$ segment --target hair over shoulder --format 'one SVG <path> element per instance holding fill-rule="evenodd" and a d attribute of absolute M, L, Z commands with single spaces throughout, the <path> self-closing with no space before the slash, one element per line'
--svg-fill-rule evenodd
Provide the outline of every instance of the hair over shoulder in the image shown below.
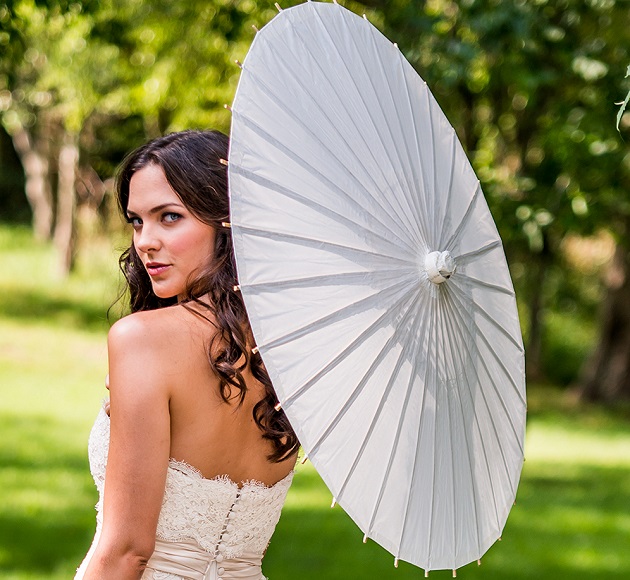
<path fill-rule="evenodd" d="M 198 219 L 216 230 L 214 254 L 207 267 L 193 279 L 188 281 L 183 305 L 196 314 L 202 316 L 205 309 L 211 313 L 217 330 L 208 351 L 209 364 L 220 380 L 220 394 L 227 403 L 234 387 L 241 403 L 247 390 L 242 373 L 249 367 L 254 377 L 264 385 L 265 395 L 253 408 L 253 417 L 263 436 L 273 444 L 274 451 L 269 457 L 270 461 L 279 462 L 292 456 L 299 449 L 299 442 L 283 410 L 276 410 L 277 396 L 260 356 L 251 352 L 253 341 L 251 329 L 241 294 L 234 289 L 238 284 L 231 230 L 223 224 L 230 221 L 226 160 L 228 154 L 229 138 L 219 131 L 195 131 L 191 130 L 171 134 L 152 140 L 130 153 L 124 160 L 117 175 L 116 186 L 117 201 L 121 212 L 126 217 L 131 178 L 137 171 L 150 164 L 158 165 L 163 170 L 169 184 L 184 204 Z M 149 276 L 132 243 L 121 255 L 119 264 L 128 286 L 131 312 L 135 312 L 160 308 L 178 303 L 176 297 L 163 299 L 154 294 Z"/>

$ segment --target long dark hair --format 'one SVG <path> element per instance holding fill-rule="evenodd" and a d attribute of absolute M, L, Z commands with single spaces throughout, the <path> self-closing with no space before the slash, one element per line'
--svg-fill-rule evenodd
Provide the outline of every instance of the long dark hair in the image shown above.
<path fill-rule="evenodd" d="M 264 437 L 273 443 L 273 450 L 268 459 L 278 463 L 298 451 L 299 442 L 283 410 L 275 410 L 278 400 L 270 379 L 259 355 L 251 352 L 253 338 L 241 294 L 235 287 L 238 283 L 230 226 L 226 161 L 228 153 L 228 137 L 217 131 L 182 131 L 152 140 L 129 154 L 123 162 L 117 177 L 116 190 L 120 211 L 126 217 L 131 177 L 138 171 L 151 163 L 161 167 L 169 184 L 184 204 L 198 219 L 216 230 L 214 256 L 210 256 L 205 270 L 188 283 L 183 305 L 213 323 L 218 328 L 208 348 L 209 364 L 220 380 L 220 395 L 226 403 L 233 397 L 232 388 L 236 389 L 239 405 L 243 401 L 247 388 L 242 372 L 249 367 L 254 377 L 264 386 L 265 396 L 254 406 L 253 416 Z M 128 285 L 131 312 L 151 310 L 177 303 L 177 297 L 161 299 L 153 292 L 150 279 L 133 244 L 121 255 L 119 263 Z M 203 315 L 204 309 L 213 315 L 211 319 Z M 200 299 L 207 296 L 209 303 Z"/>

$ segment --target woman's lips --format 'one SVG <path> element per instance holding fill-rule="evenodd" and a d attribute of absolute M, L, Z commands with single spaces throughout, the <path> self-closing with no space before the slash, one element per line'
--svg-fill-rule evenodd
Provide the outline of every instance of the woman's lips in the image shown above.
<path fill-rule="evenodd" d="M 145 265 L 146 269 L 150 276 L 158 276 L 164 273 L 171 265 L 159 263 L 150 262 Z"/>

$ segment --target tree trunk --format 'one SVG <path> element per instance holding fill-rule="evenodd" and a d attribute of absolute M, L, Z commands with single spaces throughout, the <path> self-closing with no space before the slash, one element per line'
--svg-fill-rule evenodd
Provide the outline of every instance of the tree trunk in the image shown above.
<path fill-rule="evenodd" d="M 614 402 L 621 400 L 630 400 L 630 250 L 618 245 L 607 278 L 608 291 L 603 307 L 599 336 L 599 342 L 584 368 L 580 382 L 580 389 L 582 398 L 593 401 Z"/>
<path fill-rule="evenodd" d="M 25 176 L 25 192 L 33 213 L 33 230 L 35 238 L 39 240 L 49 240 L 52 234 L 53 214 L 53 202 L 50 185 L 48 160 L 45 154 L 38 151 L 29 132 L 21 125 L 11 131 L 11 135 L 14 147 L 21 161 Z"/>
<path fill-rule="evenodd" d="M 544 380 L 545 376 L 542 359 L 543 345 L 544 323 L 543 293 L 546 282 L 548 270 L 552 262 L 552 255 L 547 241 L 545 238 L 542 252 L 531 255 L 531 260 L 527 270 L 529 282 L 528 286 L 529 326 L 528 338 L 525 346 L 526 358 L 526 373 L 529 380 L 537 381 Z"/>
<path fill-rule="evenodd" d="M 529 305 L 529 330 L 528 339 L 526 347 L 526 374 L 529 379 L 535 381 L 541 380 L 544 374 L 542 368 L 542 316 L 541 312 L 542 308 L 542 302 L 540 290 L 541 286 L 539 286 L 533 290 Z M 534 279 L 542 283 L 545 269 L 543 264 L 538 264 L 536 269 L 537 271 Z"/>
<path fill-rule="evenodd" d="M 79 154 L 76 136 L 70 133 L 64 133 L 64 140 L 59 153 L 58 166 L 57 213 L 57 217 L 54 237 L 59 256 L 60 273 L 65 276 L 73 269 L 76 238 L 76 193 L 75 184 L 77 172 Z"/>

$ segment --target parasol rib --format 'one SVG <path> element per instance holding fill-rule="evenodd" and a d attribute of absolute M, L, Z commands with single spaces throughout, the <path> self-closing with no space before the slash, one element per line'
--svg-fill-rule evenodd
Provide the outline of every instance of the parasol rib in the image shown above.
<path fill-rule="evenodd" d="M 379 208 L 383 210 L 383 215 L 387 217 L 391 223 L 388 225 L 382 222 L 375 214 L 370 212 L 325 175 L 316 168 L 294 152 L 283 145 L 261 127 L 252 120 L 235 112 L 232 116 L 258 135 L 270 141 L 270 145 L 281 151 L 288 157 L 292 159 L 302 168 L 307 169 L 332 191 L 338 195 L 347 202 L 357 208 L 376 222 L 382 225 L 385 231 L 400 230 L 400 235 L 395 235 L 398 240 L 412 252 L 414 247 L 409 244 L 408 237 L 409 233 L 401 229 L 401 223 L 393 217 L 379 204 Z M 344 165 L 339 163 L 335 154 L 331 157 L 335 159 L 339 169 L 362 190 L 370 192 L 365 187 Z M 368 198 L 372 199 L 371 193 Z"/>
<path fill-rule="evenodd" d="M 423 218 L 426 217 L 419 211 L 414 202 L 407 204 L 412 211 L 416 220 L 422 231 L 422 236 L 421 240 L 426 245 L 429 239 L 429 231 L 424 226 Z M 398 123 L 400 134 L 404 136 L 406 132 L 401 120 L 401 115 L 393 95 L 391 84 L 388 82 L 384 84 L 390 98 L 391 107 L 395 112 L 394 116 Z M 400 164 L 400 168 L 404 176 L 407 187 L 408 196 L 402 196 L 406 200 L 410 199 L 415 201 L 418 197 L 413 193 L 416 193 L 416 188 L 411 185 L 416 181 L 409 182 L 408 173 L 403 166 L 402 160 L 399 159 Z M 370 36 L 373 51 L 377 58 L 376 59 L 380 67 L 382 78 L 387 78 L 381 52 L 376 49 L 374 36 Z M 406 154 L 409 171 L 413 166 L 409 151 L 403 138 L 402 148 Z M 365 70 L 366 74 L 369 79 L 375 95 L 378 94 L 376 90 L 372 76 Z M 389 130 L 389 135 L 393 143 L 397 143 L 389 123 L 385 123 Z"/>
<path fill-rule="evenodd" d="M 413 463 L 411 471 L 412 475 L 412 484 L 415 478 L 416 470 L 418 463 L 419 448 L 422 431 L 421 427 L 425 411 L 425 405 L 427 398 L 427 386 L 429 383 L 429 375 L 430 365 L 425 363 L 425 371 L 423 383 L 425 387 L 422 392 L 422 401 L 420 411 L 418 415 L 418 425 L 416 431 L 417 435 L 416 442 L 416 447 L 414 451 Z M 407 491 L 402 525 L 400 537 L 398 543 L 402 547 L 402 540 L 405 534 L 407 527 L 410 510 L 411 494 L 413 486 L 409 485 Z M 429 316 L 429 330 L 427 334 L 427 350 L 430 343 L 430 338 L 433 332 L 432 329 L 435 321 L 433 316 Z M 434 308 L 426 308 L 432 315 L 434 312 Z M 428 464 L 435 470 L 434 462 L 432 461 Z"/>
<path fill-rule="evenodd" d="M 500 521 L 498 507 L 496 503 L 496 495 L 489 461 L 486 449 L 486 445 L 481 446 L 483 452 L 484 460 L 492 492 L 493 503 L 495 508 L 495 514 L 497 522 L 497 529 L 500 530 Z M 451 320 L 451 327 L 453 331 L 457 331 L 462 338 L 462 343 L 467 353 L 468 357 L 472 360 L 472 353 L 468 347 L 468 343 L 463 336 L 460 325 L 455 325 L 454 320 L 458 315 L 458 311 L 453 301 L 451 300 L 452 308 L 451 312 L 452 316 L 447 319 Z M 481 388 L 480 391 L 484 404 L 492 425 L 492 429 L 495 435 L 495 441 L 499 442 L 498 431 L 486 397 L 484 392 Z M 473 413 L 474 419 L 480 439 L 484 441 L 483 433 L 476 413 Z M 471 402 L 473 402 L 472 389 L 466 373 L 465 375 Z M 477 384 L 481 384 L 481 378 L 478 373 L 476 367 L 472 366 L 472 370 L 477 380 Z M 502 454 L 503 466 L 508 474 L 508 468 L 504 456 Z M 460 358 L 462 356 L 460 351 Z"/>
<path fill-rule="evenodd" d="M 259 351 L 268 351 L 302 337 L 311 332 L 320 328 L 330 322 L 337 322 L 344 319 L 343 312 L 348 311 L 349 316 L 357 313 L 356 307 L 360 306 L 365 308 L 371 307 L 383 300 L 392 299 L 406 290 L 400 288 L 400 284 L 396 283 L 364 298 L 345 305 L 340 308 L 297 329 L 268 342 L 258 345 Z M 283 406 L 286 408 L 286 401 Z M 399 304 L 400 300 L 395 303 Z"/>
<path fill-rule="evenodd" d="M 381 234 L 367 228 L 362 224 L 351 219 L 334 210 L 323 205 L 299 193 L 294 190 L 281 185 L 254 172 L 238 166 L 233 166 L 232 172 L 250 181 L 275 192 L 288 198 L 300 202 L 305 206 L 318 212 L 334 221 L 338 222 L 351 231 L 355 230 L 353 226 L 360 230 L 363 236 L 373 242 L 376 240 L 381 243 L 385 243 L 396 251 L 396 253 L 401 253 L 402 249 L 399 244 L 407 245 L 407 242 L 403 241 L 384 224 L 379 222 L 387 232 L 387 234 Z M 373 217 L 369 212 L 362 211 L 364 207 L 352 200 L 355 204 L 355 209 L 368 216 Z M 392 238 L 401 242 L 396 245 L 392 240 Z M 414 252 L 408 245 L 410 255 Z"/>
<path fill-rule="evenodd" d="M 479 357 L 479 361 L 484 369 L 497 397 L 504 411 L 504 415 L 508 417 L 512 432 L 521 452 L 522 452 L 522 446 L 515 427 L 511 418 L 507 411 L 507 408 L 503 399 L 500 394 L 500 390 L 486 364 L 483 357 Z M 510 475 L 510 471 L 503 451 L 503 447 L 499 445 L 505 471 L 511 486 L 511 492 L 515 495 L 516 489 L 511 480 Z M 487 403 L 485 393 L 481 390 L 482 395 L 486 404 L 493 429 L 495 433 L 497 441 L 500 441 L 494 418 Z M 453 309 L 454 316 L 459 318 L 460 322 L 461 328 L 465 328 L 467 333 L 471 336 L 469 331 L 458 309 Z M 482 384 L 477 371 L 477 367 L 473 367 L 474 371 L 478 378 L 479 383 Z M 469 356 L 473 357 L 469 350 Z M 493 352 L 495 358 L 498 356 Z M 478 336 L 483 336 L 480 332 Z"/>
<path fill-rule="evenodd" d="M 400 338 L 400 325 L 396 330 L 381 348 L 370 365 L 333 419 L 319 436 L 315 442 L 309 446 L 309 454 L 312 455 L 316 453 L 321 445 L 340 422 L 365 386 L 374 371 L 381 363 L 393 345 Z M 402 304 L 403 313 L 401 324 L 408 319 L 418 298 L 417 294 L 411 297 L 409 305 Z M 339 502 L 341 498 L 342 488 L 335 496 Z"/>
<path fill-rule="evenodd" d="M 347 67 L 344 57 L 340 52 L 339 48 L 331 36 L 328 28 L 322 20 L 321 15 L 315 9 L 315 13 L 322 26 L 323 30 L 330 42 L 328 42 L 339 58 L 339 62 L 343 65 L 347 73 L 346 78 L 350 80 L 359 100 L 363 105 L 365 111 L 364 120 L 371 122 L 372 127 L 378 136 L 378 143 L 384 143 L 383 136 L 372 115 L 375 111 L 369 108 L 363 97 L 364 90 L 357 86 L 355 78 Z M 366 68 L 364 60 L 360 58 L 359 63 L 365 74 L 365 80 L 369 82 L 373 94 L 379 102 L 378 93 L 374 86 L 372 76 Z M 383 151 L 389 162 L 390 167 L 394 168 L 394 163 L 390 151 L 388 147 L 383 147 Z M 398 171 L 393 171 L 401 191 L 411 192 L 408 182 L 406 190 L 399 178 Z M 412 238 L 416 231 L 411 222 L 407 222 L 407 230 Z M 406 220 L 408 219 L 408 213 L 400 206 L 402 212 L 399 217 Z M 385 121 L 384 125 L 387 127 L 392 143 L 395 143 L 388 123 Z M 349 36 L 350 39 L 359 53 L 354 36 Z M 400 196 L 393 196 L 393 200 L 400 201 Z M 332 87 L 335 92 L 336 93 L 335 87 Z M 383 110 L 378 110 L 381 114 Z"/>
<path fill-rule="evenodd" d="M 501 325 L 477 302 L 472 301 L 473 308 L 482 315 L 484 319 L 488 322 L 498 331 L 502 334 L 517 348 L 519 352 L 524 352 L 523 344 L 513 337 L 505 327 Z M 477 324 L 477 327 L 481 333 L 481 331 Z"/>
<path fill-rule="evenodd" d="M 351 352 L 355 347 L 363 342 L 381 328 L 384 323 L 389 323 L 391 318 L 396 315 L 390 311 L 385 311 L 380 317 L 364 330 L 348 345 L 344 348 L 331 360 L 284 400 L 283 407 L 285 410 L 325 374 L 337 366 L 340 362 L 346 358 L 348 352 Z M 394 303 L 398 309 L 403 303 L 407 297 L 405 294 Z"/>
<path fill-rule="evenodd" d="M 354 460 L 339 489 L 338 498 L 342 497 L 348 484 L 361 460 L 373 433 L 394 384 L 394 382 L 397 378 L 403 363 L 409 354 L 411 341 L 407 341 L 403 346 L 392 370 L 392 375 L 388 380 L 374 415 L 365 436 L 365 443 L 361 445 Z M 379 501 L 377 500 L 375 509 L 372 512 L 372 518 L 367 530 L 362 530 L 368 534 L 370 533 L 371 523 L 378 508 Z M 391 452 L 388 466 L 384 472 L 389 473 L 389 467 L 394 458 Z M 402 409 L 404 414 L 406 402 L 410 399 L 406 394 Z M 381 482 L 379 500 L 383 493 L 383 482 Z M 395 441 L 397 440 L 400 429 L 399 427 Z M 413 380 L 413 373 L 411 377 Z"/>
<path fill-rule="evenodd" d="M 503 370 L 510 383 L 513 387 L 521 403 L 526 407 L 526 403 L 520 392 L 518 385 L 514 381 L 510 373 L 506 367 L 502 359 L 498 354 L 480 327 L 479 327 L 473 319 L 473 323 L 477 331 L 476 336 L 479 336 L 490 352 L 495 360 Z M 459 304 L 460 308 L 466 308 L 459 294 L 466 296 L 464 292 L 453 283 L 450 288 L 444 290 L 446 291 L 451 290 L 453 294 L 453 300 Z M 492 376 L 485 364 L 483 357 L 480 360 L 486 369 L 489 377 Z M 493 382 L 497 394 L 499 394 L 498 386 Z M 509 417 L 507 410 L 504 405 L 504 409 Z M 458 311 L 458 316 L 461 316 Z"/>
<path fill-rule="evenodd" d="M 448 439 L 450 447 L 450 451 L 449 455 L 451 464 L 451 477 L 453 513 L 452 530 L 452 544 L 454 547 L 454 556 L 457 561 L 458 549 L 456 527 L 458 501 L 457 503 L 456 484 L 457 480 L 456 475 L 455 459 L 454 431 L 452 427 L 454 423 L 452 415 L 451 390 L 453 391 L 452 397 L 457 400 L 459 392 L 455 389 L 450 389 L 448 384 L 444 384 L 444 390 L 446 397 L 446 403 L 447 411 L 446 416 L 449 427 L 446 431 L 449 435 Z M 440 350 L 444 353 L 444 370 L 446 375 L 448 369 L 446 353 L 450 351 L 452 346 L 446 338 L 445 327 L 443 323 L 439 328 L 443 346 Z M 439 317 L 444 319 L 444 304 L 449 298 L 439 300 L 438 305 L 439 312 L 443 315 Z M 453 368 L 454 373 L 457 377 L 456 368 Z"/>
<path fill-rule="evenodd" d="M 468 460 L 469 471 L 471 474 L 471 479 L 473 502 L 472 501 L 477 533 L 477 554 L 481 556 L 482 552 L 481 539 L 482 533 L 480 529 L 479 507 L 478 502 L 481 495 L 478 491 L 475 480 L 472 476 L 473 471 L 473 461 L 474 449 L 471 449 L 471 445 L 470 438 L 466 437 L 466 456 Z M 467 367 L 461 349 L 455 349 L 455 353 L 459 360 L 459 371 L 458 375 L 462 376 L 468 392 L 471 407 L 474 408 L 474 400 L 472 394 L 472 389 L 468 375 L 465 371 Z M 495 514 L 497 522 L 497 529 L 500 529 L 499 516 L 489 462 L 486 450 L 485 445 L 481 445 L 484 463 L 491 489 Z M 459 329 L 454 323 L 452 316 L 446 316 L 445 319 L 452 337 L 460 336 L 460 342 L 464 348 L 468 350 L 464 338 Z M 484 441 L 477 414 L 473 412 L 473 422 L 476 428 L 480 440 Z M 462 423 L 464 422 L 466 416 L 464 412 L 464 408 L 461 396 L 459 401 Z M 454 307 L 451 300 L 446 299 L 446 306 Z M 448 293 L 445 293 L 445 297 L 448 297 Z"/>
<path fill-rule="evenodd" d="M 500 240 L 496 240 L 485 245 L 478 249 L 461 254 L 456 258 L 456 262 L 460 267 L 475 260 L 472 259 L 485 255 L 493 249 L 503 246 Z"/>
<path fill-rule="evenodd" d="M 345 272 L 306 277 L 255 283 L 242 285 L 242 287 L 247 289 L 252 292 L 258 294 L 266 292 L 272 292 L 281 289 L 310 288 L 317 286 L 321 286 L 336 283 L 340 281 L 348 285 L 363 284 L 377 280 L 382 281 L 392 281 L 395 279 L 399 280 L 401 275 L 401 268 L 394 269 L 352 272 Z M 410 269 L 408 273 L 411 274 L 414 272 Z"/>
<path fill-rule="evenodd" d="M 414 175 L 414 183 L 418 184 L 422 181 L 422 191 L 427 192 L 427 179 L 422 162 L 422 158 L 418 141 L 417 121 L 414 108 L 411 99 L 409 83 L 404 83 L 405 89 L 406 102 L 412 122 L 412 126 L 414 130 L 414 137 L 412 140 L 415 146 L 417 163 L 410 161 L 412 171 Z M 419 219 L 425 232 L 428 231 L 428 224 L 426 220 L 427 210 L 423 203 L 424 197 L 419 195 L 412 196 L 414 204 L 417 206 Z M 405 63 L 409 66 L 402 53 L 398 51 L 400 67 L 403 75 L 405 75 Z M 420 165 L 420 173 L 417 172 L 417 165 Z M 426 84 L 422 87 L 428 92 Z"/>
<path fill-rule="evenodd" d="M 481 189 L 480 182 L 477 181 L 476 189 L 468 204 L 467 208 L 456 230 L 444 245 L 440 241 L 439 247 L 444 247 L 448 250 L 452 251 L 452 246 L 457 239 L 458 239 L 471 216 L 475 205 L 481 194 Z"/>
<path fill-rule="evenodd" d="M 384 407 L 384 403 L 388 397 L 399 374 L 403 364 L 410 352 L 413 342 L 411 341 L 406 341 L 401 350 L 380 401 L 376 412 L 372 420 L 365 438 L 353 463 L 341 486 L 339 496 L 343 493 L 347 484 L 352 476 L 372 436 L 375 427 Z M 379 494 L 372 511 L 368 527 L 365 533 L 369 535 L 372 529 L 373 523 L 381 503 L 389 473 L 396 453 L 408 402 L 412 391 L 412 386 L 415 376 L 414 372 L 411 372 L 403 403 L 401 407 L 401 420 L 398 425 L 396 433 L 390 451 L 388 455 L 389 459 L 383 477 L 379 486 Z M 418 350 L 412 352 L 412 362 L 416 362 Z M 414 364 L 411 368 L 415 368 Z"/>
<path fill-rule="evenodd" d="M 357 86 L 352 76 L 346 66 L 345 61 L 325 24 L 315 8 L 314 13 L 321 24 L 322 28 L 329 40 L 331 45 L 338 57 L 338 61 L 346 70 L 346 78 L 351 79 L 358 99 L 363 105 L 364 109 L 364 113 L 363 117 L 367 120 L 371 120 L 370 109 L 364 101 L 362 93 Z M 312 60 L 311 64 L 317 68 L 322 72 L 322 77 L 327 81 L 330 88 L 337 97 L 347 115 L 351 117 L 350 113 L 346 110 L 346 99 L 342 98 L 337 89 L 328 79 L 320 64 L 317 60 Z M 407 217 L 405 212 L 398 213 L 394 207 L 390 202 L 390 199 L 385 198 L 390 208 L 396 215 L 399 221 L 404 221 Z M 388 180 L 382 172 L 381 164 L 378 160 L 374 158 L 370 151 L 373 160 L 374 166 L 380 169 L 384 180 L 387 184 Z M 303 46 L 307 46 L 299 32 L 299 28 L 293 28 L 297 38 L 299 38 Z M 409 221 L 407 224 L 408 228 L 407 233 L 411 236 L 414 231 L 412 224 Z M 340 133 L 335 124 L 331 124 L 337 131 L 338 135 L 345 141 L 345 136 Z M 350 144 L 346 142 L 348 151 L 354 154 L 354 149 Z M 398 181 L 400 188 L 404 189 L 395 171 L 394 173 Z M 378 129 L 373 121 L 372 127 L 378 134 Z M 371 180 L 371 174 L 366 168 L 365 173 Z M 380 191 L 380 187 L 374 183 L 376 191 Z M 315 101 L 317 107 L 322 110 L 320 104 Z M 383 151 L 388 154 L 387 147 Z M 309 94 L 306 90 L 304 94 Z M 361 165 L 361 160 L 357 159 Z M 378 138 L 381 139 L 380 133 Z"/>
<path fill-rule="evenodd" d="M 391 262 L 399 263 L 404 266 L 409 266 L 410 261 L 401 257 L 378 253 L 368 250 L 346 246 L 324 240 L 306 237 L 295 234 L 285 233 L 244 226 L 238 226 L 232 225 L 237 228 L 242 232 L 255 237 L 259 237 L 276 240 L 289 240 L 294 243 L 299 245 L 321 249 L 325 248 L 330 252 L 339 255 L 351 255 L 355 256 L 360 255 L 375 260 L 381 260 L 391 266 Z"/>
<path fill-rule="evenodd" d="M 436 157 L 435 136 L 433 122 L 433 108 L 434 100 L 427 90 L 429 121 L 428 125 L 430 132 L 430 143 L 432 144 L 431 151 L 433 170 L 432 189 L 429 193 L 428 198 L 428 207 L 429 215 L 434 216 L 436 215 L 434 205 L 437 194 L 437 166 Z M 435 239 L 435 230 L 432 230 L 432 239 Z M 435 227 L 435 219 L 433 222 L 434 229 Z"/>
<path fill-rule="evenodd" d="M 397 450 L 403 423 L 406 416 L 408 402 L 412 392 L 412 388 L 416 375 L 412 372 L 410 375 L 405 394 L 405 398 L 401 408 L 401 418 L 398 424 L 396 434 L 390 450 L 388 464 L 381 480 L 379 492 L 376 503 L 373 508 L 368 528 L 366 533 L 370 533 L 384 494 L 386 484 Z M 391 389 L 391 386 L 398 375 L 403 362 L 414 342 L 408 340 L 403 349 L 395 367 L 392 372 L 392 376 L 388 382 L 387 389 Z M 377 413 L 372 422 L 370 433 L 378 418 L 382 409 L 383 405 L 380 405 Z M 412 354 L 412 363 L 417 361 L 419 349 L 415 349 Z M 426 323 L 427 318 L 423 316 L 423 328 Z M 363 445 L 360 455 L 362 455 L 364 449 L 367 445 Z M 415 364 L 412 364 L 412 368 L 415 368 Z M 428 310 L 429 309 L 425 309 L 425 314 Z M 401 549 L 399 544 L 398 549 Z"/>
<path fill-rule="evenodd" d="M 427 548 L 427 552 L 429 555 L 428 564 L 428 568 L 431 569 L 431 560 L 433 535 L 431 533 L 434 528 L 434 514 L 436 491 L 436 477 L 437 469 L 435 466 L 432 475 L 431 497 L 430 508 L 430 522 L 429 531 L 427 535 L 427 539 L 428 543 Z M 435 465 L 435 459 L 437 455 L 437 430 L 438 424 L 437 420 L 439 404 L 437 388 L 435 394 L 435 413 L 436 419 L 433 426 L 434 430 L 433 435 L 433 459 L 432 464 Z M 437 387 L 437 361 L 433 371 L 435 373 L 433 385 Z M 437 310 L 435 307 L 433 310 L 434 317 L 437 318 Z M 431 342 L 435 342 L 432 333 L 431 338 Z M 435 326 L 437 329 L 437 319 Z M 433 331 L 437 334 L 437 330 Z"/>
<path fill-rule="evenodd" d="M 514 297 L 515 295 L 513 290 L 494 284 L 487 282 L 466 274 L 460 271 L 458 276 L 460 279 L 464 279 L 472 283 L 473 285 L 482 286 L 487 289 L 502 293 L 511 297 Z"/>
<path fill-rule="evenodd" d="M 447 190 L 447 195 L 444 207 L 444 217 L 442 221 L 442 231 L 446 231 L 447 228 L 450 227 L 450 216 L 449 212 L 452 196 L 453 181 L 455 164 L 455 160 L 457 139 L 455 131 L 451 128 L 451 158 L 449 163 L 450 167 L 449 182 Z M 437 199 L 438 209 L 436 209 L 436 216 L 440 216 L 440 206 L 439 202 L 440 198 L 438 195 Z M 433 239 L 432 241 L 437 244 L 433 247 L 439 247 L 440 242 Z"/>

